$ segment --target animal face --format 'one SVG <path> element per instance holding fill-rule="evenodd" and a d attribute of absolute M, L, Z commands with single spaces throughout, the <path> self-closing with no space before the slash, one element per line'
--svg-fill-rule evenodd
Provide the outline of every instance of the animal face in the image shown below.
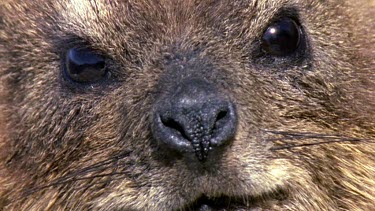
<path fill-rule="evenodd" d="M 375 113 L 373 55 L 366 50 L 374 40 L 366 35 L 374 17 L 363 18 L 368 9 L 353 2 L 296 0 L 202 1 L 185 0 L 99 1 L 27 1 L 7 0 L 0 4 L 0 45 L 1 117 L 5 125 L 1 136 L 0 205 L 15 209 L 107 209 L 111 210 L 242 209 L 285 209 L 308 210 L 363 209 L 371 207 L 374 199 L 374 121 Z"/>

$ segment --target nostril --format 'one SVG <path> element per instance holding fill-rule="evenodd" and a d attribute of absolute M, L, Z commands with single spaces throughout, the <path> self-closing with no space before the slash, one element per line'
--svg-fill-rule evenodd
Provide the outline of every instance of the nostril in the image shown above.
<path fill-rule="evenodd" d="M 217 122 L 223 119 L 227 116 L 228 112 L 227 110 L 223 111 L 220 111 L 217 116 L 216 118 L 216 122 Z"/>
<path fill-rule="evenodd" d="M 225 123 L 226 119 L 227 115 L 228 117 L 228 111 L 226 110 L 222 110 L 224 111 L 220 111 L 217 115 L 214 123 L 213 130 L 213 134 L 215 134 L 220 131 L 220 127 L 221 129 Z"/>
<path fill-rule="evenodd" d="M 173 119 L 170 118 L 166 119 L 161 118 L 161 121 L 164 126 L 173 130 L 174 130 L 180 134 L 184 139 L 188 140 L 188 138 L 182 125 Z"/>

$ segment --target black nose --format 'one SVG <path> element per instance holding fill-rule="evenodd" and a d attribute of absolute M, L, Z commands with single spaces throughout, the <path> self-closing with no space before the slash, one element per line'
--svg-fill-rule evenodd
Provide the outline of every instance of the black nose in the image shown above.
<path fill-rule="evenodd" d="M 157 107 L 154 112 L 152 131 L 155 138 L 170 148 L 178 151 L 184 154 L 193 152 L 201 162 L 205 160 L 210 152 L 216 152 L 213 148 L 224 145 L 234 136 L 237 122 L 237 118 L 234 104 L 218 94 L 214 87 L 206 82 L 198 80 L 191 80 L 179 85 L 174 92 L 159 102 Z"/>

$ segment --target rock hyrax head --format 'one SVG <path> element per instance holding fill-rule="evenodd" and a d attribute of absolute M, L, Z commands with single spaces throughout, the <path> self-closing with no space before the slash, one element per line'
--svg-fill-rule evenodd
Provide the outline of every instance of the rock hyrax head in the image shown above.
<path fill-rule="evenodd" d="M 209 0 L 205 1 L 185 0 L 99 0 L 89 1 L 67 0 L 2 0 L 0 4 L 0 210 L 294 210 L 370 210 L 374 208 L 375 194 L 375 125 L 374 0 L 345 1 L 337 0 L 317 1 L 309 0 Z"/>

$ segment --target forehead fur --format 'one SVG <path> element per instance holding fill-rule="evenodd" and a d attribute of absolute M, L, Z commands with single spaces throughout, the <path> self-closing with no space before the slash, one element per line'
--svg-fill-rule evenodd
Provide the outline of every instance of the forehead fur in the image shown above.
<path fill-rule="evenodd" d="M 151 43 L 171 44 L 176 42 L 190 46 L 194 42 L 207 42 L 220 41 L 223 46 L 245 40 L 249 43 L 258 38 L 270 22 L 283 9 L 283 16 L 298 16 L 302 25 L 313 35 L 320 35 L 319 31 L 326 26 L 319 22 L 326 22 L 327 27 L 341 28 L 342 34 L 335 34 L 331 39 L 336 40 L 344 39 L 349 33 L 354 33 L 345 22 L 345 16 L 337 18 L 337 11 L 342 7 L 349 7 L 355 3 L 351 1 L 323 1 L 301 0 L 282 0 L 278 1 L 266 0 L 228 1 L 161 0 L 163 1 L 152 0 L 138 1 L 134 0 L 122 1 L 106 0 L 84 1 L 75 0 L 57 1 L 42 1 L 18 2 L 6 0 L 2 4 L 4 5 L 0 11 L 8 13 L 7 17 L 14 17 L 8 22 L 14 22 L 15 30 L 8 32 L 15 34 L 24 33 L 41 43 L 49 42 L 44 37 L 63 39 L 72 35 L 80 37 L 95 47 L 102 49 L 107 54 L 120 56 L 127 50 L 134 54 L 142 52 Z M 17 39 L 10 35 L 2 34 L 5 39 Z M 30 10 L 36 11 L 26 17 L 22 15 Z M 38 26 L 30 29 L 30 25 Z"/>
<path fill-rule="evenodd" d="M 157 40 L 162 38 L 167 39 L 173 37 L 182 39 L 192 32 L 213 30 L 217 35 L 226 36 L 236 28 L 236 32 L 252 37 L 262 32 L 272 17 L 282 8 L 296 8 L 297 12 L 304 15 L 300 17 L 308 17 L 310 13 L 317 18 L 319 18 L 315 12 L 317 7 L 332 7 L 329 3 L 322 1 L 280 0 L 282 1 L 259 0 L 237 1 L 223 1 L 164 0 L 160 1 L 153 0 L 143 1 L 85 1 L 72 0 L 68 1 L 38 1 L 14 3 L 4 3 L 5 9 L 15 17 L 30 10 L 38 11 L 27 17 L 19 16 L 19 23 L 31 22 L 36 25 L 44 25 L 67 34 L 75 34 L 84 38 L 91 39 L 98 43 L 109 42 L 107 38 L 120 36 L 124 39 L 138 35 L 138 38 Z M 329 16 L 329 9 L 326 14 L 319 9 L 319 17 Z M 308 9 L 309 13 L 305 13 Z"/>

